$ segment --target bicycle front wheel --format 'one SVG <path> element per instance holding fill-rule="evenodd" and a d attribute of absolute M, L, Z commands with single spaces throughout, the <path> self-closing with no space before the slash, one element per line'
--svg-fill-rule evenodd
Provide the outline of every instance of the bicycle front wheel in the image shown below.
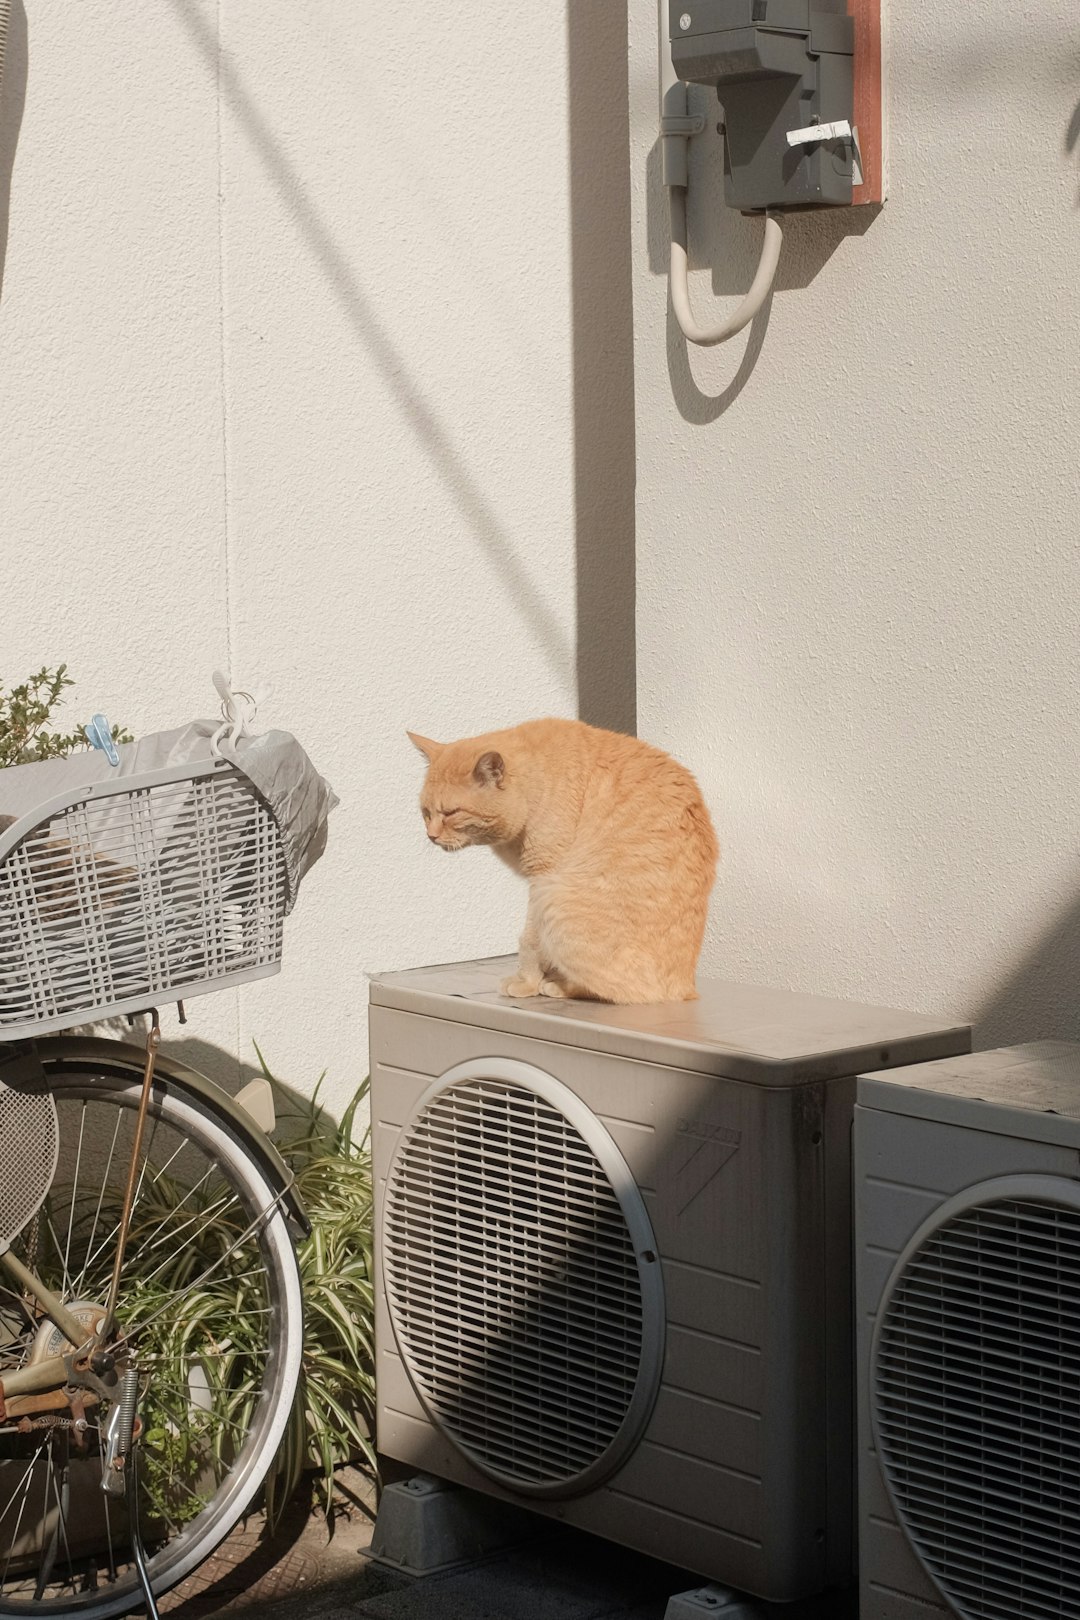
<path fill-rule="evenodd" d="M 276 1192 L 232 1128 L 196 1097 L 159 1081 L 154 1088 L 117 1312 L 120 1355 L 139 1369 L 141 1394 L 140 1516 L 154 1592 L 166 1591 L 204 1561 L 249 1507 L 283 1438 L 302 1365 L 302 1309 L 298 1263 Z M 56 1402 L 47 1410 L 10 1412 L 0 1426 L 0 1616 L 77 1616 L 81 1620 L 106 1620 L 138 1606 L 140 1598 L 124 1502 L 102 1492 L 110 1403 L 85 1391 L 81 1403 Z M 94 1326 L 103 1313 L 140 1092 L 141 1058 L 104 1041 L 100 1065 L 41 1054 L 57 1110 L 60 1142 L 56 1174 L 46 1203 L 11 1247 L 82 1323 Z M 0 1270 L 0 1378 L 65 1349 L 62 1335 Z"/>

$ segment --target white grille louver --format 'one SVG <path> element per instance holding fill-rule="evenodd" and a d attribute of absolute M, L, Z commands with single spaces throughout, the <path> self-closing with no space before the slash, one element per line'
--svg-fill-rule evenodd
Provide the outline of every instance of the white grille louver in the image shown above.
<path fill-rule="evenodd" d="M 401 1354 L 425 1407 L 449 1439 L 488 1475 L 525 1493 L 571 1494 L 613 1471 L 639 1436 L 656 1392 L 663 1332 L 662 1288 L 647 1215 L 619 1153 L 599 1122 L 560 1084 L 519 1064 L 487 1061 L 437 1083 L 421 1102 L 395 1153 L 387 1188 L 383 1259 L 389 1306 Z"/>
<path fill-rule="evenodd" d="M 963 1620 L 1080 1620 L 1080 1205 L 1018 1195 L 970 1204 L 927 1231 L 902 1260 L 886 1293 L 875 1336 L 871 1383 L 875 1442 L 898 1519 L 940 1591 Z"/>

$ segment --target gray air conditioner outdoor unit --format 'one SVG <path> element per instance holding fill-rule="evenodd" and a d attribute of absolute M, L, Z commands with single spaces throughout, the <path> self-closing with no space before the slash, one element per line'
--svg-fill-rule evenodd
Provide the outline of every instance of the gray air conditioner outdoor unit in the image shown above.
<path fill-rule="evenodd" d="M 396 1462 L 545 1514 L 764 1598 L 791 1600 L 852 1576 L 851 1120 L 857 1071 L 968 1050 L 970 1030 L 924 1017 L 766 989 L 704 982 L 699 1002 L 618 1008 L 590 1002 L 507 1001 L 497 987 L 514 965 L 507 959 L 380 976 L 371 986 L 372 1113 L 376 1179 L 378 1448 Z"/>
<path fill-rule="evenodd" d="M 861 1606 L 863 1620 L 1063 1620 L 1080 1618 L 1080 1046 L 1049 1042 L 998 1050 L 859 1080 L 855 1127 Z"/>

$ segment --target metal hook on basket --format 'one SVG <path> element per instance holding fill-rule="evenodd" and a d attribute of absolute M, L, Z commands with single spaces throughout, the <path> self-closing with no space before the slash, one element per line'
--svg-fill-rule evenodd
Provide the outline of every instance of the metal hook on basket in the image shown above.
<path fill-rule="evenodd" d="M 213 671 L 213 683 L 221 699 L 222 723 L 210 739 L 210 748 L 215 757 L 221 757 L 220 744 L 225 739 L 233 748 L 239 739 L 249 734 L 257 712 L 255 701 L 250 693 L 243 691 L 234 692 L 228 679 L 222 671 Z"/>

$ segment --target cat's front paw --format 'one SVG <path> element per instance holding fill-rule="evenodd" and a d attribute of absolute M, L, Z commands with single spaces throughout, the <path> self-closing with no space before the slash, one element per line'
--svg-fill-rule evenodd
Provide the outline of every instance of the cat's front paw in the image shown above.
<path fill-rule="evenodd" d="M 542 996 L 558 999 L 566 999 L 571 995 L 567 986 L 555 979 L 546 977 L 540 981 L 538 993 Z"/>
<path fill-rule="evenodd" d="M 518 974 L 503 980 L 500 986 L 500 992 L 505 996 L 519 999 L 536 997 L 541 991 L 541 981 L 536 978 L 529 978 Z"/>

